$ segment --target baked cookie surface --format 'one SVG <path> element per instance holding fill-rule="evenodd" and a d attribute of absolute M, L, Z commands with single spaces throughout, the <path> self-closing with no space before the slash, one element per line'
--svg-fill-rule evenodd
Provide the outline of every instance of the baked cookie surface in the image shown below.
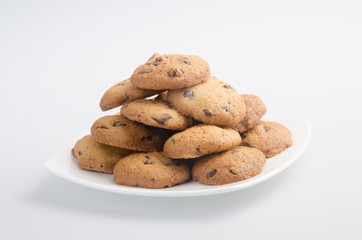
<path fill-rule="evenodd" d="M 258 149 L 264 153 L 266 157 L 271 157 L 276 155 L 283 151 L 288 147 L 292 146 L 293 142 L 291 137 L 291 133 L 288 128 L 279 123 L 273 122 L 261 121 L 252 128 L 245 132 L 241 134 L 242 139 L 242 145 L 247 146 Z"/>
<path fill-rule="evenodd" d="M 264 164 L 266 159 L 263 153 L 257 149 L 241 146 L 239 146 L 227 151 L 206 156 L 197 160 L 192 169 L 192 179 L 204 184 L 215 185 L 220 185 L 232 183 L 248 179 L 260 173 Z"/>
<path fill-rule="evenodd" d="M 245 104 L 240 96 L 233 87 L 212 76 L 209 80 L 194 86 L 182 89 L 173 90 L 169 90 L 164 98 L 168 101 L 172 103 L 176 110 L 185 115 L 190 116 L 197 120 L 207 124 L 232 127 L 239 123 L 244 119 L 246 112 Z"/>
<path fill-rule="evenodd" d="M 164 130 L 146 126 L 142 124 L 132 121 L 120 115 L 114 115 L 110 116 L 105 116 L 95 121 L 95 122 L 91 128 L 91 133 L 96 141 L 104 144 L 127 149 L 139 151 L 153 151 L 162 150 L 164 142 L 167 137 L 166 132 Z"/>
<path fill-rule="evenodd" d="M 158 91 L 149 90 L 141 89 L 136 87 L 131 83 L 130 79 L 127 79 L 114 85 L 105 92 L 101 99 L 100 103 L 100 107 L 102 111 L 106 111 L 114 108 L 120 106 L 126 102 L 141 98 L 148 97 L 156 94 L 160 92 Z"/>
<path fill-rule="evenodd" d="M 136 69 L 131 77 L 132 84 L 140 88 L 158 90 L 182 88 L 192 86 L 207 80 L 210 76 L 210 69 L 208 63 L 201 58 L 197 56 L 177 54 L 171 55 L 163 54 L 165 55 L 154 54 L 147 62 Z"/>
<path fill-rule="evenodd" d="M 230 128 L 223 128 L 216 126 L 200 124 L 187 129 L 181 132 L 177 133 L 172 136 L 165 142 L 164 149 L 164 154 L 169 157 L 177 159 L 182 158 L 182 159 L 193 158 L 199 157 L 204 155 L 227 150 L 239 145 L 241 143 L 241 139 L 240 134 L 236 131 Z"/>
<path fill-rule="evenodd" d="M 241 95 L 246 107 L 246 113 L 244 118 L 241 122 L 231 128 L 241 133 L 251 128 L 257 124 L 260 120 L 262 116 L 264 116 L 267 110 L 266 106 L 263 102 L 258 96 L 249 94 L 243 94 L 245 95 Z"/>
<path fill-rule="evenodd" d="M 121 111 L 122 116 L 134 121 L 140 122 L 146 125 L 162 128 L 174 130 L 183 130 L 191 126 L 193 122 L 191 118 L 183 115 L 174 109 L 171 103 L 161 100 L 153 100 L 140 99 L 127 103 L 122 106 Z"/>
<path fill-rule="evenodd" d="M 82 169 L 100 172 L 105 173 L 112 173 L 115 165 L 120 159 L 134 152 L 133 151 L 101 144 L 94 140 L 93 136 L 88 135 L 77 141 L 72 151 L 73 156 L 79 160 L 78 165 Z"/>
<path fill-rule="evenodd" d="M 135 153 L 121 159 L 116 165 L 113 172 L 114 180 L 117 184 L 129 186 L 148 188 L 159 188 L 170 187 L 184 182 L 190 178 L 190 170 L 187 164 L 180 160 L 173 160 L 165 156 L 159 152 L 151 152 L 149 153 Z"/>

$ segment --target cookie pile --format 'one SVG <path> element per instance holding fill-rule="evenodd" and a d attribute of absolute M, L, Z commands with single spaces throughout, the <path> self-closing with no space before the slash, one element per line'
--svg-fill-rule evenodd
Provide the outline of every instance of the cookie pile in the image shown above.
<path fill-rule="evenodd" d="M 245 180 L 260 173 L 267 158 L 275 156 L 293 144 L 290 131 L 284 126 L 278 123 L 259 120 L 266 112 L 266 107 L 260 98 L 254 95 L 241 95 L 230 85 L 210 75 L 210 69 L 208 63 L 198 56 L 182 55 L 166 55 L 154 54 L 146 63 L 136 68 L 131 78 L 116 84 L 105 92 L 100 102 L 100 108 L 104 111 L 121 106 L 120 113 L 103 117 L 95 121 L 91 129 L 91 135 L 85 136 L 77 142 L 72 150 L 73 156 L 78 159 L 78 165 L 81 169 L 113 174 L 115 183 L 123 185 L 150 188 L 159 188 L 170 187 L 192 179 L 204 184 L 219 185 Z"/>

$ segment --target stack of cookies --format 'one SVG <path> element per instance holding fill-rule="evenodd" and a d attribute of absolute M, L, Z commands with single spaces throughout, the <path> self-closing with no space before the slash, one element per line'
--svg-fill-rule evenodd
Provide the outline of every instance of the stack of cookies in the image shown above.
<path fill-rule="evenodd" d="M 103 117 L 95 121 L 91 129 L 91 134 L 79 140 L 75 145 L 72 151 L 73 156 L 78 159 L 78 165 L 81 169 L 113 174 L 116 184 L 148 188 L 164 188 L 183 183 L 191 178 L 203 184 L 216 185 L 228 184 L 250 178 L 260 173 L 267 158 L 275 156 L 293 144 L 290 131 L 284 126 L 278 123 L 259 120 L 266 112 L 266 107 L 260 98 L 254 95 L 240 95 L 232 86 L 210 75 L 210 69 L 208 63 L 198 56 L 184 55 L 166 55 L 154 54 L 146 63 L 136 68 L 131 78 L 116 84 L 105 92 L 100 102 L 100 108 L 104 111 L 121 106 L 120 113 Z"/>

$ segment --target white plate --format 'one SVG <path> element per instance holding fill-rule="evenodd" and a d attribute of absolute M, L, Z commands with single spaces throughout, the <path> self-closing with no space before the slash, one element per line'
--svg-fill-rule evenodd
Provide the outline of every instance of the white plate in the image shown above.
<path fill-rule="evenodd" d="M 134 187 L 130 187 L 118 185 L 113 182 L 113 176 L 110 174 L 105 174 L 82 170 L 78 168 L 76 159 L 71 154 L 71 150 L 77 140 L 90 133 L 85 132 L 74 139 L 59 151 L 52 156 L 44 165 L 53 173 L 67 180 L 89 187 L 105 191 L 131 195 L 153 196 L 166 197 L 180 197 L 210 195 L 224 193 L 244 189 L 267 180 L 283 171 L 289 166 L 300 156 L 307 146 L 310 137 L 311 129 L 311 125 L 309 120 L 301 119 L 278 117 L 265 117 L 263 120 L 279 122 L 289 128 L 292 133 L 294 144 L 279 155 L 268 159 L 260 174 L 250 179 L 235 183 L 218 186 L 212 186 L 201 184 L 191 180 L 187 182 L 170 188 L 160 189 L 147 189 Z"/>

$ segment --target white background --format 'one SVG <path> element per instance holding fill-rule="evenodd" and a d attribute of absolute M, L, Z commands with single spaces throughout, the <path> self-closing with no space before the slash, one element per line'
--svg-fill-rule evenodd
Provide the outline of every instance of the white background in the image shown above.
<path fill-rule="evenodd" d="M 362 239 L 362 172 L 361 142 L 362 126 L 362 96 L 362 1 L 116 1 L 2 1 L 0 3 L 0 138 L 1 156 L 0 239 L 237 239 Z M 231 84 L 241 93 L 251 93 L 259 95 L 267 105 L 269 115 L 309 118 L 312 122 L 312 139 L 304 154 L 286 171 L 270 180 L 248 189 L 232 193 L 207 197 L 175 198 L 134 197 L 103 192 L 74 184 L 54 176 L 44 168 L 43 163 L 57 150 L 76 135 L 89 128 L 96 119 L 106 114 L 101 112 L 98 106 L 100 98 L 107 88 L 119 81 L 128 78 L 136 67 L 146 61 L 154 53 L 179 53 L 199 55 L 209 62 L 212 74 Z"/>

